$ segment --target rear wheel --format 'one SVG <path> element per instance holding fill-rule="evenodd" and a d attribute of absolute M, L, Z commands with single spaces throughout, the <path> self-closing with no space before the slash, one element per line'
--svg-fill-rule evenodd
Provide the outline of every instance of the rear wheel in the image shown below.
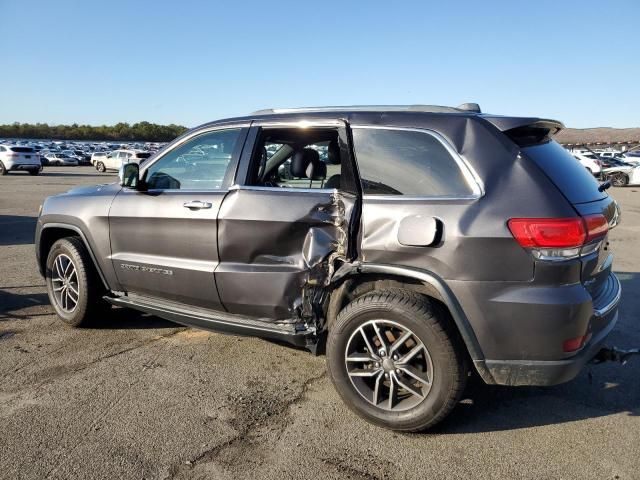
<path fill-rule="evenodd" d="M 85 326 L 106 310 L 108 305 L 102 298 L 105 291 L 87 251 L 82 241 L 77 237 L 68 237 L 56 241 L 51 248 L 48 255 L 46 265 L 46 280 L 49 299 L 59 318 L 66 323 L 73 326 Z"/>
<path fill-rule="evenodd" d="M 106 168 L 103 162 L 97 162 L 96 167 L 96 168 L 99 172 L 104 173 L 106 170 Z"/>
<path fill-rule="evenodd" d="M 460 399 L 468 376 L 468 368 L 465 351 L 446 311 L 424 296 L 402 290 L 395 289 L 367 294 L 355 300 L 342 310 L 329 332 L 327 347 L 327 364 L 329 375 L 340 396 L 353 411 L 374 424 L 401 431 L 419 431 L 432 427 L 446 417 Z"/>
<path fill-rule="evenodd" d="M 42 169 L 32 169 L 28 171 L 30 175 L 34 176 L 39 174 L 41 170 Z"/>
<path fill-rule="evenodd" d="M 6 175 L 8 172 L 3 163 L 0 160 L 0 175 Z"/>
<path fill-rule="evenodd" d="M 625 174 L 621 173 L 615 173 L 609 177 L 612 185 L 618 187 L 623 187 L 627 185 L 629 180 L 627 176 Z"/>

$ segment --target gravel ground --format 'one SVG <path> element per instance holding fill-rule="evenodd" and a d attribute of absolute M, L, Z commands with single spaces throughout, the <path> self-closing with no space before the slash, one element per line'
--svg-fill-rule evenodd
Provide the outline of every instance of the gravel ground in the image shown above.
<path fill-rule="evenodd" d="M 115 180 L 113 175 L 98 175 L 91 167 L 48 168 L 38 177 L 17 173 L 0 178 L 0 478 L 106 478 L 316 479 L 321 478 L 529 478 L 636 479 L 640 477 L 640 357 L 623 366 L 611 364 L 587 367 L 573 382 L 552 388 L 494 388 L 472 381 L 463 400 L 444 424 L 428 434 L 398 434 L 368 425 L 344 407 L 325 374 L 324 358 L 259 339 L 235 337 L 189 329 L 142 314 L 116 309 L 99 329 L 71 329 L 55 319 L 35 264 L 32 233 L 41 199 L 74 186 Z M 610 236 L 617 256 L 615 266 L 624 288 L 620 322 L 610 341 L 619 346 L 640 346 L 640 328 L 636 319 L 640 305 L 640 259 L 637 240 L 640 233 L 640 188 L 611 189 L 623 210 L 623 222 Z"/>

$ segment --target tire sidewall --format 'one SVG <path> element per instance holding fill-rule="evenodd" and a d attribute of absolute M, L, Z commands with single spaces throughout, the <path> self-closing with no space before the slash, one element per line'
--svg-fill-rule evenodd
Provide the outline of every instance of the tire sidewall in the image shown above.
<path fill-rule="evenodd" d="M 86 273 L 86 269 L 78 253 L 67 240 L 59 240 L 52 246 L 47 257 L 45 274 L 46 276 L 46 284 L 50 302 L 59 318 L 66 323 L 73 326 L 77 326 L 83 322 L 87 308 L 87 295 L 88 279 Z M 61 254 L 65 254 L 70 258 L 74 265 L 77 274 L 79 294 L 77 306 L 73 312 L 65 312 L 58 304 L 54 296 L 52 277 L 52 272 L 55 267 L 53 262 Z"/>
<path fill-rule="evenodd" d="M 430 325 L 427 319 L 416 317 L 415 313 L 397 303 L 388 303 L 380 301 L 370 301 L 349 312 L 345 319 L 339 316 L 330 333 L 327 348 L 327 364 L 330 376 L 339 394 L 352 409 L 373 423 L 399 430 L 413 430 L 427 424 L 430 418 L 438 417 L 449 401 L 451 393 L 455 388 L 455 373 L 458 366 L 450 364 L 456 359 L 452 357 L 450 341 L 442 331 Z M 352 384 L 347 374 L 345 363 L 345 351 L 349 338 L 364 322 L 374 319 L 390 320 L 408 328 L 422 341 L 430 354 L 433 366 L 432 386 L 427 396 L 421 403 L 410 409 L 398 412 L 386 411 L 372 405 L 362 398 Z"/>

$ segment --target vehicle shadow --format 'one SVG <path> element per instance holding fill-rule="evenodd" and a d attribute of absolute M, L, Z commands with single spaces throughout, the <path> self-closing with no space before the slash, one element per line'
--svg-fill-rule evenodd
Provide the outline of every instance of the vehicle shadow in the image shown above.
<path fill-rule="evenodd" d="M 94 318 L 88 326 L 88 328 L 101 330 L 114 329 L 122 330 L 133 329 L 155 329 L 180 328 L 184 326 L 149 314 L 126 308 L 114 307 Z"/>
<path fill-rule="evenodd" d="M 43 286 L 24 286 L 22 287 L 0 287 L 0 322 L 12 320 L 20 320 L 43 315 L 53 315 L 54 311 L 50 304 L 47 293 L 15 293 L 14 290 L 25 288 L 43 288 Z M 144 329 L 177 328 L 182 326 L 151 315 L 129 309 L 114 307 L 96 316 L 89 324 L 87 328 L 100 329 Z M 23 311 L 33 306 L 48 306 L 45 312 L 31 313 Z"/>
<path fill-rule="evenodd" d="M 608 363 L 598 365 L 588 364 L 576 379 L 566 384 L 550 387 L 507 387 L 486 385 L 476 375 L 470 380 L 462 400 L 451 415 L 440 425 L 428 433 L 448 434 L 489 432 L 509 430 L 564 423 L 617 414 L 640 417 L 640 389 L 637 382 L 640 377 L 640 356 L 634 356 L 624 365 Z M 619 309 L 619 321 L 606 344 L 624 348 L 640 348 L 640 330 L 636 320 L 640 305 L 640 274 L 621 272 L 618 275 L 624 292 Z"/>
<path fill-rule="evenodd" d="M 5 215 L 0 215 L 0 246 L 15 245 L 33 244 L 34 240 L 37 217 L 29 216 Z"/>
<path fill-rule="evenodd" d="M 110 173 L 106 173 L 102 174 L 97 172 L 93 173 L 79 172 L 47 172 L 46 167 L 45 168 L 40 175 L 50 177 L 76 177 L 91 178 L 93 177 L 103 179 L 107 182 L 111 181 L 115 178 L 117 178 L 117 172 Z M 75 168 L 73 167 L 67 167 L 70 168 Z"/>
<path fill-rule="evenodd" d="M 12 292 L 13 288 L 6 288 L 0 287 L 0 322 L 15 319 L 22 319 L 32 316 L 19 311 L 28 308 L 38 306 L 47 305 L 49 301 L 46 293 L 40 293 L 18 294 Z"/>

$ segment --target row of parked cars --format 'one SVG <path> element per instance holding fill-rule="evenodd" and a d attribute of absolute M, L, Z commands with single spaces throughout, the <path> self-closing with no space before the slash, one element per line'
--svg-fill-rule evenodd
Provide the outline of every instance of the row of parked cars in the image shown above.
<path fill-rule="evenodd" d="M 66 166 L 93 165 L 99 171 L 118 170 L 123 163 L 134 161 L 138 163 L 149 157 L 164 145 L 160 143 L 138 143 L 126 144 L 101 142 L 87 143 L 69 143 L 50 141 L 21 141 L 0 140 L 0 175 L 5 175 L 11 171 L 25 171 L 33 175 L 39 174 L 44 166 Z"/>
<path fill-rule="evenodd" d="M 612 185 L 620 187 L 628 185 L 640 185 L 640 150 L 636 151 L 624 152 L 613 150 L 597 150 L 575 149 L 570 152 L 581 164 L 595 176 L 603 180 L 609 180 Z"/>

